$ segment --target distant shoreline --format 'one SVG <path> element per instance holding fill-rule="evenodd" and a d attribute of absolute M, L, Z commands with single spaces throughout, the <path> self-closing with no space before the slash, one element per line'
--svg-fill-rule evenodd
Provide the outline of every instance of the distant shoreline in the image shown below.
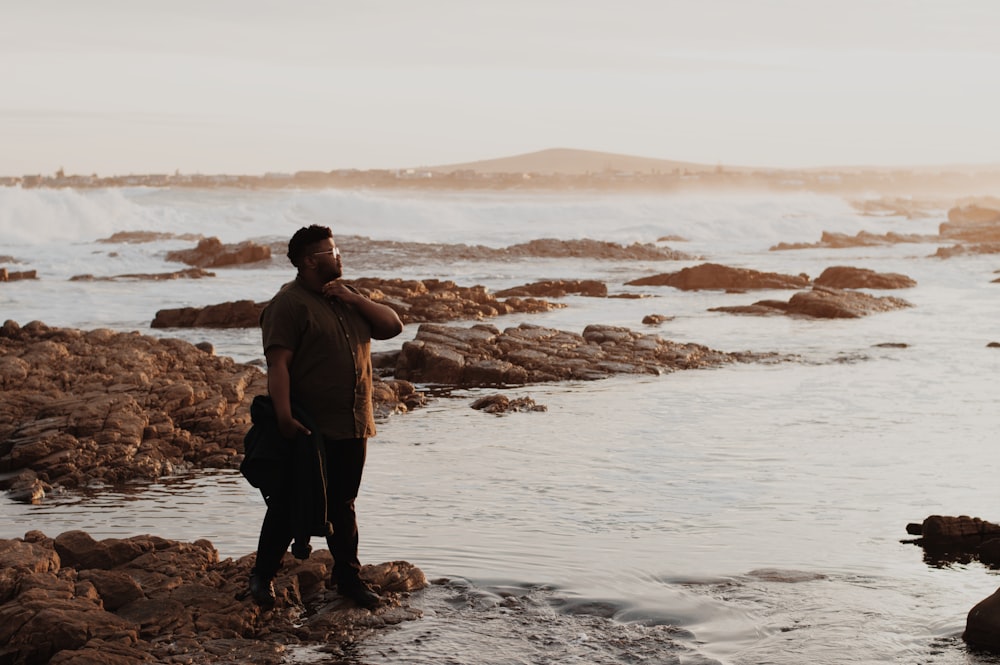
<path fill-rule="evenodd" d="M 719 166 L 712 170 L 692 171 L 679 168 L 669 172 L 631 172 L 611 170 L 582 174 L 516 172 L 508 173 L 461 170 L 445 173 L 429 169 L 305 171 L 288 174 L 243 175 L 155 174 L 102 177 L 56 174 L 51 176 L 33 175 L 0 178 L 0 185 L 25 189 L 45 188 L 95 189 L 129 187 L 159 187 L 209 189 L 359 189 L 466 191 L 572 191 L 668 193 L 726 189 L 824 193 L 836 195 L 874 193 L 889 195 L 980 195 L 1000 192 L 1000 166 L 982 168 L 975 171 L 950 170 L 863 168 L 836 170 L 730 170 Z"/>

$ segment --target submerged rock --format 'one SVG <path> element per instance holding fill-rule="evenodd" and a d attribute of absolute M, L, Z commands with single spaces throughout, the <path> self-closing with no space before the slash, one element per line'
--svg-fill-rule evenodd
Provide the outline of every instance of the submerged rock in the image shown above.
<path fill-rule="evenodd" d="M 421 612 L 407 605 L 408 594 L 428 586 L 424 574 L 413 565 L 402 561 L 363 566 L 361 576 L 382 594 L 383 603 L 371 613 L 325 588 L 333 566 L 329 551 L 318 551 L 302 562 L 288 555 L 274 583 L 279 601 L 273 610 L 263 611 L 246 595 L 246 585 L 255 556 L 221 560 L 211 543 L 203 539 L 190 544 L 149 535 L 97 541 L 83 531 L 68 531 L 52 539 L 35 530 L 18 539 L 0 541 L 0 662 L 28 665 L 47 663 L 240 663 L 274 665 L 284 662 L 286 645 L 317 645 L 333 653 L 383 627 L 418 618 Z"/>

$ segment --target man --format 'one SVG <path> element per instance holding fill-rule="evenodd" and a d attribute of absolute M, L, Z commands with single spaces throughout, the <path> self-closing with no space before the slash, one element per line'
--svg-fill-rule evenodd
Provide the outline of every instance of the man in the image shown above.
<path fill-rule="evenodd" d="M 379 596 L 359 578 L 358 539 L 355 503 L 363 471 L 368 438 L 375 435 L 372 400 L 371 339 L 389 339 L 401 333 L 404 324 L 392 308 L 374 302 L 340 281 L 343 264 L 329 228 L 315 225 L 299 229 L 288 242 L 288 257 L 297 270 L 296 280 L 284 285 L 263 310 L 260 319 L 267 370 L 268 391 L 281 437 L 290 440 L 314 435 L 292 412 L 302 410 L 322 435 L 327 483 L 327 517 L 334 531 L 326 539 L 334 560 L 332 579 L 340 594 L 371 610 L 379 603 Z M 272 581 L 293 537 L 290 515 L 292 503 L 286 498 L 271 499 L 261 528 L 256 563 L 249 580 L 250 592 L 257 604 L 271 607 L 276 600 Z"/>

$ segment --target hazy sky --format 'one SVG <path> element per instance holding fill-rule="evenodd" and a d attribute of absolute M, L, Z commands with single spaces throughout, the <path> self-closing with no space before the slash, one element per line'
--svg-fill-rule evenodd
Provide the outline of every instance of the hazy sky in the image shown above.
<path fill-rule="evenodd" d="M 386 168 L 455 163 L 567 147 L 715 164 L 789 167 L 852 164 L 1000 163 L 1000 0 L 445 0 L 164 0 L 32 0 L 6 3 L 0 15 L 0 175 L 67 173 L 247 173 L 344 168 Z"/>

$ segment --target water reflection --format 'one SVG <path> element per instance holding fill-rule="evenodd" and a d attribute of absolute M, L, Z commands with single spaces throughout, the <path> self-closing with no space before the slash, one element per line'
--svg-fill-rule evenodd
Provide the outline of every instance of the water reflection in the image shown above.
<path fill-rule="evenodd" d="M 220 470 L 168 476 L 155 482 L 141 481 L 110 487 L 88 487 L 51 494 L 40 504 L 5 503 L 2 507 L 4 522 L 2 537 L 19 537 L 31 530 L 42 530 L 49 538 L 70 530 L 85 530 L 96 539 L 119 538 L 148 534 L 184 541 L 209 539 L 224 557 L 240 557 L 255 550 L 257 529 L 265 508 L 259 492 L 248 485 L 237 470 Z"/>

